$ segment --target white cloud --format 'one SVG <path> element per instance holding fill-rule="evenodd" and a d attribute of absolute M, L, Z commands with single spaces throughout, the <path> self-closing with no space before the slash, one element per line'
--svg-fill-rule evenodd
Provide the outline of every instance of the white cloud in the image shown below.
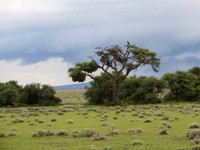
<path fill-rule="evenodd" d="M 46 61 L 39 62 L 35 64 L 29 65 L 24 65 L 26 66 L 21 65 L 21 61 L 20 60 L 6 61 L 2 60 L 0 61 L 1 71 L 1 78 L 0 82 L 6 82 L 11 80 L 15 80 L 19 82 L 20 85 L 24 85 L 30 83 L 38 83 L 54 85 L 61 85 L 73 83 L 69 77 L 67 76 L 67 72 L 68 68 L 72 66 L 70 63 L 63 62 L 63 58 L 51 58 Z"/>

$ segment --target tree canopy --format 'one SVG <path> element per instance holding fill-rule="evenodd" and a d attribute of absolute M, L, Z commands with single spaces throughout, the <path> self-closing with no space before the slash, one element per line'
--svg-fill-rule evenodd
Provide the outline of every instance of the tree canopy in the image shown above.
<path fill-rule="evenodd" d="M 0 83 L 0 106 L 10 106 L 29 105 L 53 105 L 57 104 L 61 101 L 59 98 L 55 97 L 55 92 L 53 88 L 51 86 L 47 85 L 42 85 L 38 83 L 26 84 L 28 85 L 22 86 L 18 85 L 17 81 L 9 81 L 5 83 Z"/>
<path fill-rule="evenodd" d="M 126 78 L 130 73 L 130 72 L 139 68 L 140 67 L 147 65 L 151 65 L 152 69 L 157 72 L 159 68 L 160 63 L 160 59 L 157 58 L 156 53 L 151 51 L 148 49 L 141 48 L 127 42 L 127 43 L 124 47 L 124 49 L 118 45 L 114 45 L 110 47 L 102 48 L 97 48 L 96 55 L 98 59 L 93 58 L 95 57 L 90 57 L 91 61 L 89 62 L 76 63 L 75 67 L 69 69 L 68 72 L 70 77 L 72 77 L 72 80 L 76 82 L 76 81 L 81 82 L 85 81 L 87 75 L 88 76 L 95 80 L 97 80 L 99 76 L 94 76 L 92 72 L 96 72 L 98 69 L 102 71 L 101 72 L 105 73 L 109 76 L 111 77 L 113 90 L 113 100 L 116 105 L 120 105 L 121 101 L 119 95 L 119 87 L 122 81 L 126 79 Z"/>

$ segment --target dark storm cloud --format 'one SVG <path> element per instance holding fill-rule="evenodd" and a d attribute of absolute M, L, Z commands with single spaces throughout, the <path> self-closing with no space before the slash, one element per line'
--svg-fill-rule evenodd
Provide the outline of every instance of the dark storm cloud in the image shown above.
<path fill-rule="evenodd" d="M 10 0 L 6 1 L 0 0 L 0 59 L 6 60 L 21 59 L 23 65 L 42 61 L 52 57 L 62 57 L 65 61 L 70 62 L 85 61 L 89 55 L 93 55 L 95 51 L 95 47 L 99 46 L 104 47 L 116 44 L 124 45 L 127 40 L 138 45 L 138 46 L 148 48 L 156 52 L 161 59 L 161 72 L 172 71 L 175 69 L 191 67 L 193 65 L 199 65 L 199 58 L 189 59 L 191 56 L 187 56 L 187 52 L 191 52 L 199 54 L 200 48 L 200 32 L 199 28 L 200 24 L 200 10 L 199 12 L 200 2 L 195 0 L 187 1 L 171 0 L 167 1 L 161 0 L 154 0 L 150 1 L 144 0 L 104 0 L 100 1 L 88 0 L 31 0 L 27 1 L 23 0 Z M 181 60 L 176 57 L 184 53 L 184 60 Z"/>

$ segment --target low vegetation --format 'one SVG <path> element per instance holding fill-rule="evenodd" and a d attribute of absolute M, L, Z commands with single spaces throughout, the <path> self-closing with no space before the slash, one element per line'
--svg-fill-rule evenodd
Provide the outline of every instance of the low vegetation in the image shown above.
<path fill-rule="evenodd" d="M 50 107 L 32 107 L 10 108 L 0 108 L 0 149 L 7 150 L 12 149 L 19 150 L 23 149 L 32 150 L 39 150 L 46 149 L 53 150 L 57 149 L 60 150 L 75 149 L 88 150 L 95 149 L 100 150 L 105 149 L 109 149 L 113 150 L 118 149 L 125 149 L 129 150 L 133 149 L 142 150 L 161 150 L 165 149 L 176 150 L 180 149 L 189 150 L 198 149 L 200 142 L 200 131 L 199 127 L 200 113 L 200 106 L 197 104 L 180 104 L 160 105 L 155 104 L 151 105 L 131 105 L 126 107 L 118 106 L 109 107 L 81 105 L 66 105 Z M 58 115 L 58 112 L 62 112 L 64 115 Z M 73 122 L 72 124 L 68 122 Z"/>

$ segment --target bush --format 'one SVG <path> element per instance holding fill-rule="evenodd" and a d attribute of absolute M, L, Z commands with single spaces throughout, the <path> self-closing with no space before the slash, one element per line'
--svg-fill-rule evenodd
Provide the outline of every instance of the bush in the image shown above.
<path fill-rule="evenodd" d="M 165 126 L 161 126 L 159 131 L 160 135 L 167 135 L 168 128 Z"/>
<path fill-rule="evenodd" d="M 71 136 L 75 138 L 79 137 L 80 136 L 79 131 L 75 130 L 74 129 L 71 133 Z"/>
<path fill-rule="evenodd" d="M 32 134 L 32 137 L 41 137 L 48 136 L 52 136 L 55 134 L 53 132 L 49 131 L 41 130 L 39 130 Z"/>
<path fill-rule="evenodd" d="M 88 99 L 88 102 L 91 104 L 101 104 L 112 105 L 113 103 L 113 93 L 111 77 L 106 74 L 101 73 L 100 77 L 96 78 L 94 81 L 90 82 L 91 86 L 91 87 L 88 88 L 85 94 L 86 99 Z"/>
<path fill-rule="evenodd" d="M 199 77 L 196 75 L 195 75 L 190 72 L 182 71 L 176 71 L 176 73 L 166 73 L 162 78 L 164 82 L 165 80 L 168 89 L 170 89 L 170 92 L 165 99 L 168 100 L 172 100 L 181 101 L 185 100 L 186 101 L 194 101 L 199 100 L 200 96 L 199 92 L 200 88 Z"/>
<path fill-rule="evenodd" d="M 130 143 L 133 145 L 142 145 L 143 143 L 143 141 L 139 140 L 134 140 Z"/>
<path fill-rule="evenodd" d="M 23 123 L 25 121 L 21 119 L 15 119 L 10 122 L 15 124 L 16 123 Z"/>
<path fill-rule="evenodd" d="M 191 129 L 193 130 L 188 130 L 187 134 L 186 132 L 186 137 L 190 139 L 194 139 L 197 138 L 198 139 L 199 138 L 200 140 L 200 130 L 198 129 Z"/>
<path fill-rule="evenodd" d="M 68 136 L 68 132 L 64 130 L 61 130 L 57 132 L 56 131 L 55 135 L 60 136 Z"/>
<path fill-rule="evenodd" d="M 122 83 L 120 88 L 121 88 L 120 96 L 124 101 L 124 103 L 133 104 L 142 104 L 157 103 L 161 103 L 161 97 L 158 95 L 161 95 L 162 92 L 164 87 L 164 82 L 154 77 L 138 77 L 135 76 L 128 78 Z"/>
<path fill-rule="evenodd" d="M 0 133 L 0 137 L 5 137 L 5 134 L 4 133 Z"/>
<path fill-rule="evenodd" d="M 37 83 L 38 84 L 34 83 L 33 84 L 29 84 L 24 87 L 22 91 L 21 97 L 20 98 L 20 102 L 29 105 L 53 105 L 57 104 L 62 101 L 59 98 L 55 97 L 55 92 L 51 86 L 47 85 L 41 85 Z"/>
<path fill-rule="evenodd" d="M 199 128 L 199 124 L 197 123 L 193 123 L 189 125 L 189 128 L 192 129 Z"/>
<path fill-rule="evenodd" d="M 20 87 L 16 81 L 10 81 L 5 83 L 0 83 L 0 106 L 13 106 L 17 105 L 17 102 L 18 104 L 21 89 L 21 85 Z"/>
<path fill-rule="evenodd" d="M 14 133 L 9 133 L 8 136 L 16 136 L 16 134 Z"/>
<path fill-rule="evenodd" d="M 114 125 L 113 125 L 109 127 L 108 130 L 108 135 L 114 136 L 113 135 L 119 134 L 119 132 Z"/>
<path fill-rule="evenodd" d="M 194 145 L 196 146 L 192 146 L 191 149 L 192 150 L 200 150 L 200 145 Z"/>
<path fill-rule="evenodd" d="M 142 133 L 142 130 L 140 128 L 132 129 L 134 128 L 128 130 L 129 135 L 130 134 L 138 134 Z"/>
<path fill-rule="evenodd" d="M 59 98 L 55 97 L 55 92 L 53 88 L 51 86 L 47 85 L 41 85 L 37 83 L 28 84 L 23 87 L 19 85 L 18 85 L 17 81 L 11 81 L 4 83 L 0 83 L 0 106 L 17 106 L 36 105 L 53 105 L 57 104 L 62 101 Z"/>
<path fill-rule="evenodd" d="M 81 134 L 83 137 L 93 137 L 96 133 L 96 131 L 92 129 L 84 129 Z"/>
<path fill-rule="evenodd" d="M 95 142 L 96 141 L 105 140 L 106 139 L 105 135 L 99 134 L 95 134 L 94 137 Z"/>

